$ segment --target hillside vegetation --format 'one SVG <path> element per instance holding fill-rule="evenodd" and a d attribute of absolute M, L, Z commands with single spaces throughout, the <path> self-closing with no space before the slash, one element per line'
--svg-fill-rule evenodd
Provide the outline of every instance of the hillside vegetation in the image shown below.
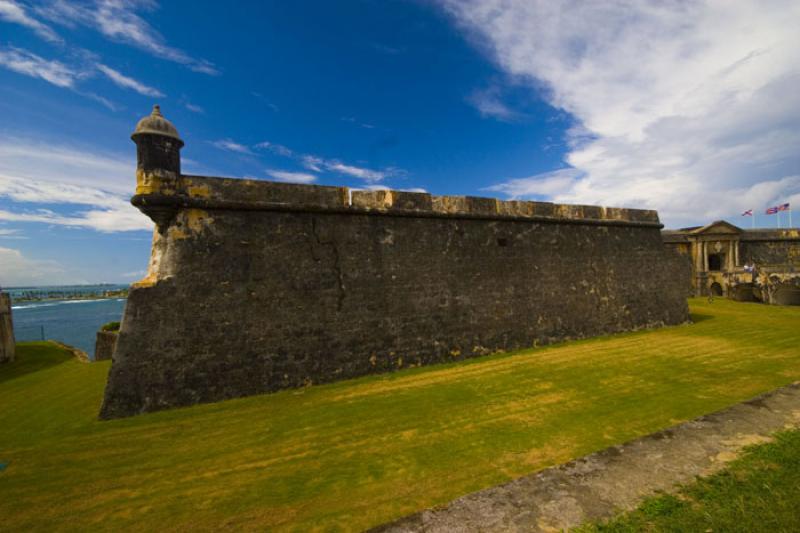
<path fill-rule="evenodd" d="M 576 342 L 392 374 L 104 422 L 96 420 L 109 363 L 80 363 L 50 343 L 19 344 L 18 362 L 0 367 L 0 464 L 0 530 L 216 530 L 220 529 L 351 530 L 365 528 L 704 414 L 800 379 L 800 309 L 732 302 L 692 300 L 694 324 Z"/>

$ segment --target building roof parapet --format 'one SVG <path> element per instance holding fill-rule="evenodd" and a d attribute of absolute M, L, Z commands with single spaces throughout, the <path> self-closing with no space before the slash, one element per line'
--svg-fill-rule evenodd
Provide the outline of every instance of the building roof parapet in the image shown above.
<path fill-rule="evenodd" d="M 715 240 L 723 239 L 727 236 L 738 240 L 751 242 L 756 241 L 795 240 L 800 240 L 800 228 L 778 228 L 770 229 L 766 228 L 750 229 L 737 228 L 727 223 L 725 224 L 737 229 L 739 232 L 724 234 L 726 233 L 711 233 L 705 234 L 699 230 L 712 226 L 713 224 L 707 226 L 699 227 L 685 228 L 677 230 L 662 230 L 662 237 L 665 243 L 673 243 L 690 242 L 696 240 Z"/>

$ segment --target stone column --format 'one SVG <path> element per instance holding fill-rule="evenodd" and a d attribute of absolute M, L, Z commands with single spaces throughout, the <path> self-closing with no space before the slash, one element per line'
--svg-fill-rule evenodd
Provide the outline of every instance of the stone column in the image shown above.
<path fill-rule="evenodd" d="M 9 295 L 0 291 L 0 363 L 9 362 L 15 360 L 15 340 L 14 336 L 11 306 L 11 300 Z"/>
<path fill-rule="evenodd" d="M 708 255 L 708 242 L 706 241 L 702 241 L 703 257 L 703 270 L 704 272 L 708 272 L 709 268 Z"/>
<path fill-rule="evenodd" d="M 728 251 L 726 261 L 727 265 L 726 270 L 731 273 L 734 269 L 734 260 L 733 239 L 728 244 Z"/>
<path fill-rule="evenodd" d="M 740 266 L 739 253 L 739 244 L 740 244 L 739 240 L 735 240 L 737 241 L 734 241 L 734 254 L 735 266 L 738 267 Z"/>

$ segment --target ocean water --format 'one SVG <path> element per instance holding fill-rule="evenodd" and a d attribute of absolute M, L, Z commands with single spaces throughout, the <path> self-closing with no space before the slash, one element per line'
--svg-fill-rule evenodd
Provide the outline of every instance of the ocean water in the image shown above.
<path fill-rule="evenodd" d="M 111 298 L 94 300 L 54 300 L 27 302 L 12 303 L 12 314 L 15 336 L 17 342 L 46 339 L 57 340 L 85 351 L 89 356 L 93 358 L 96 332 L 105 323 L 121 320 L 126 300 L 122 298 Z"/>

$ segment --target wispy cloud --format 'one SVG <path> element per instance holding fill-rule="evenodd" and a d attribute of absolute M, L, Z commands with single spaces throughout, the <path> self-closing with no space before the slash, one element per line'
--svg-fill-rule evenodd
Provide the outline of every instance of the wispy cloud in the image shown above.
<path fill-rule="evenodd" d="M 95 0 L 91 2 L 67 2 L 63 0 L 54 0 L 36 9 L 37 13 L 54 23 L 66 25 L 81 25 L 95 29 L 109 39 L 131 45 L 162 59 L 181 64 L 194 71 L 211 75 L 219 74 L 218 69 L 209 61 L 192 57 L 182 50 L 169 46 L 163 36 L 138 14 L 137 10 L 152 11 L 158 6 L 154 0 Z"/>
<path fill-rule="evenodd" d="M 300 159 L 302 166 L 307 169 L 318 172 L 322 172 L 325 161 L 321 158 L 316 156 L 310 155 L 302 155 Z"/>
<path fill-rule="evenodd" d="M 186 109 L 194 113 L 201 114 L 205 114 L 205 110 L 201 106 L 188 102 L 186 102 L 183 104 Z"/>
<path fill-rule="evenodd" d="M 722 3 L 705 1 L 671 3 L 638 1 L 568 3 L 519 0 L 437 0 L 461 28 L 476 40 L 506 74 L 521 83 L 528 83 L 532 91 L 573 116 L 577 126 L 567 138 L 570 147 L 563 162 L 583 173 L 550 195 L 555 201 L 656 208 L 668 225 L 680 225 L 733 215 L 760 202 L 796 197 L 800 190 L 796 180 L 800 166 L 800 74 L 796 65 L 800 64 L 800 4 L 791 0 L 772 0 L 764 4 L 737 0 Z"/>
<path fill-rule="evenodd" d="M 337 159 L 324 158 L 316 155 L 299 153 L 285 146 L 267 141 L 264 141 L 254 146 L 260 149 L 268 150 L 278 155 L 296 160 L 306 169 L 313 172 L 322 172 L 326 171 L 349 176 L 364 180 L 371 183 L 378 182 L 387 178 L 401 175 L 405 172 L 395 167 L 390 167 L 378 170 L 345 163 Z"/>
<path fill-rule="evenodd" d="M 32 77 L 41 79 L 62 88 L 74 88 L 78 80 L 86 76 L 86 72 L 74 69 L 58 61 L 45 59 L 31 52 L 19 48 L 9 47 L 0 50 L 0 65 L 19 73 Z"/>
<path fill-rule="evenodd" d="M 385 170 L 377 170 L 345 164 L 339 161 L 333 160 L 326 160 L 324 163 L 326 169 L 333 172 L 354 177 L 370 182 L 380 181 L 390 176 L 394 175 L 394 171 L 389 169 Z"/>
<path fill-rule="evenodd" d="M 355 117 L 341 117 L 342 122 L 347 122 L 361 127 L 367 129 L 375 129 L 375 125 L 358 121 Z"/>
<path fill-rule="evenodd" d="M 98 64 L 97 69 L 109 78 L 114 83 L 120 87 L 133 90 L 145 96 L 160 98 L 165 96 L 162 92 L 145 84 L 123 74 L 103 64 Z"/>
<path fill-rule="evenodd" d="M 575 168 L 567 168 L 523 178 L 512 179 L 483 189 L 484 190 L 503 194 L 513 199 L 522 198 L 548 198 L 556 196 L 571 189 L 584 174 Z"/>
<path fill-rule="evenodd" d="M 93 229 L 104 232 L 151 230 L 152 222 L 129 203 L 128 198 L 133 188 L 134 166 L 127 159 L 48 143 L 0 138 L 0 196 L 12 201 L 11 206 L 0 212 L 0 220 L 20 222 L 35 222 Z M 36 204 L 47 205 L 41 209 Z M 53 206 L 61 206 L 56 212 Z"/>
<path fill-rule="evenodd" d="M 492 85 L 487 88 L 473 91 L 466 99 L 482 116 L 506 122 L 511 122 L 520 119 L 523 115 L 513 109 L 503 101 L 501 92 L 499 86 Z"/>
<path fill-rule="evenodd" d="M 236 142 L 231 139 L 227 138 L 211 142 L 212 145 L 219 149 L 232 152 L 249 155 L 253 155 L 253 153 L 249 147 L 245 145 Z"/>
<path fill-rule="evenodd" d="M 34 31 L 38 36 L 47 41 L 52 42 L 62 42 L 61 37 L 49 26 L 31 17 L 23 5 L 12 0 L 0 0 L 0 20 L 21 25 Z"/>
<path fill-rule="evenodd" d="M 163 93 L 115 70 L 108 66 L 100 63 L 89 63 L 85 61 L 80 65 L 68 65 L 56 60 L 45 59 L 27 50 L 14 47 L 0 48 L 0 66 L 24 75 L 40 79 L 59 87 L 73 91 L 83 96 L 93 99 L 113 111 L 119 108 L 108 98 L 80 88 L 80 83 L 94 76 L 99 72 L 106 76 L 119 87 L 133 90 L 143 95 L 151 97 L 164 97 Z M 85 59 L 92 60 L 95 55 L 87 53 Z"/>
<path fill-rule="evenodd" d="M 261 149 L 267 150 L 278 155 L 285 157 L 292 157 L 294 153 L 290 149 L 282 145 L 274 143 L 268 141 L 264 141 L 255 145 L 256 148 Z"/>
<path fill-rule="evenodd" d="M 188 110 L 193 113 L 200 114 L 205 114 L 205 109 L 199 105 L 197 105 L 191 102 L 188 97 L 184 94 L 179 99 L 178 103 Z"/>
<path fill-rule="evenodd" d="M 426 189 L 418 187 L 408 188 L 391 188 L 385 185 L 379 184 L 373 184 L 365 187 L 366 190 L 376 191 L 379 190 L 392 190 L 405 192 L 424 193 L 428 192 Z M 354 190 L 359 190 L 357 189 L 351 189 Z"/>
<path fill-rule="evenodd" d="M 274 112 L 279 112 L 280 108 L 275 104 L 267 99 L 265 96 L 258 92 L 251 91 L 251 95 L 255 97 L 261 101 Z"/>
<path fill-rule="evenodd" d="M 267 174 L 276 180 L 291 183 L 309 184 L 315 182 L 318 177 L 309 173 L 278 170 L 271 169 L 266 171 Z"/>
<path fill-rule="evenodd" d="M 15 229 L 0 228 L 0 238 L 7 239 L 23 239 L 27 238 L 21 234 L 19 230 Z"/>

